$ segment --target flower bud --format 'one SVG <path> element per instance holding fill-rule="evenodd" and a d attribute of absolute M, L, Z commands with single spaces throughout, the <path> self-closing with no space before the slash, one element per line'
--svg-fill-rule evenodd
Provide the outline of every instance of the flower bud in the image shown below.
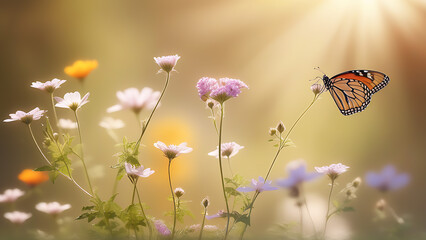
<path fill-rule="evenodd" d="M 185 192 L 182 188 L 177 188 L 174 190 L 174 194 L 175 194 L 177 198 L 179 198 L 183 196 Z"/>
<path fill-rule="evenodd" d="M 57 133 L 53 133 L 53 137 L 55 140 L 56 142 L 59 138 L 59 134 Z"/>
<path fill-rule="evenodd" d="M 47 147 L 49 147 L 51 143 L 51 140 L 48 138 L 46 138 L 43 142 L 43 144 Z"/>
<path fill-rule="evenodd" d="M 213 101 L 211 100 L 207 100 L 207 106 L 211 109 L 213 109 L 214 105 L 215 105 Z"/>
<path fill-rule="evenodd" d="M 210 198 L 206 197 L 201 201 L 202 206 L 205 208 L 207 208 L 209 205 L 209 199 Z"/>
<path fill-rule="evenodd" d="M 323 85 L 316 83 L 314 84 L 310 87 L 312 91 L 315 95 L 320 94 L 323 90 Z"/>
<path fill-rule="evenodd" d="M 277 131 L 277 129 L 275 128 L 270 128 L 269 131 L 269 135 L 271 136 L 275 136 L 275 135 Z"/>
<path fill-rule="evenodd" d="M 376 209 L 382 212 L 383 212 L 386 206 L 386 203 L 384 199 L 380 199 L 376 204 Z"/>
<path fill-rule="evenodd" d="M 352 181 L 352 185 L 354 188 L 358 188 L 361 183 L 361 181 L 362 181 L 360 177 L 358 177 Z"/>
<path fill-rule="evenodd" d="M 280 121 L 276 128 L 276 130 L 280 133 L 284 132 L 286 128 L 285 127 L 283 123 L 281 122 L 283 121 Z"/>

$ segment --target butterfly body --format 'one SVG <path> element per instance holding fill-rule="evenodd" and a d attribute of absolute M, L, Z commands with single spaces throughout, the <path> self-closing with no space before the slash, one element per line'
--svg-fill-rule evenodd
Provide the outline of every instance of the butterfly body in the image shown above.
<path fill-rule="evenodd" d="M 337 106 L 343 115 L 351 115 L 355 113 L 363 111 L 367 107 L 371 100 L 371 96 L 386 86 L 389 82 L 389 77 L 381 72 L 369 70 L 351 70 L 336 75 L 330 78 L 326 75 L 323 76 L 324 87 L 329 91 Z"/>

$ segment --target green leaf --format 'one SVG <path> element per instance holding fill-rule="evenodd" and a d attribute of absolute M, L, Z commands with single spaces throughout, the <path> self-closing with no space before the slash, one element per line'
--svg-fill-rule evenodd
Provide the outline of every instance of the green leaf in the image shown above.
<path fill-rule="evenodd" d="M 51 171 L 55 169 L 51 167 L 53 166 L 47 165 L 45 166 L 44 166 L 34 169 L 34 171 Z"/>
<path fill-rule="evenodd" d="M 56 170 L 51 171 L 49 173 L 49 177 L 52 182 L 53 183 L 54 183 L 59 174 L 60 173 Z"/>
<path fill-rule="evenodd" d="M 225 187 L 225 192 L 231 196 L 238 196 L 242 194 L 234 188 L 232 187 Z"/>
<path fill-rule="evenodd" d="M 288 139 L 284 142 L 283 147 L 291 147 L 289 146 L 294 147 L 296 146 L 292 140 L 290 139 Z"/>
<path fill-rule="evenodd" d="M 344 212 L 352 212 L 356 210 L 352 207 L 348 206 L 346 207 L 341 208 L 341 211 Z"/>

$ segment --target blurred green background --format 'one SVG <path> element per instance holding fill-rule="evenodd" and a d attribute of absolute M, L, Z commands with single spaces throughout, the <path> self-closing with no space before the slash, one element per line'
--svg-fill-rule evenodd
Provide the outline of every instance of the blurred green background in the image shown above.
<path fill-rule="evenodd" d="M 162 213 L 173 208 L 168 200 L 167 162 L 153 145 L 156 140 L 177 144 L 185 140 L 194 152 L 178 158 L 173 163 L 173 186 L 184 188 L 195 218 L 186 218 L 187 225 L 201 222 L 201 199 L 208 195 L 211 200 L 210 215 L 224 208 L 217 161 L 206 154 L 216 148 L 217 137 L 205 105 L 199 98 L 195 86 L 202 76 L 239 78 L 251 87 L 237 98 L 227 101 L 224 128 L 224 141 L 234 141 L 246 147 L 231 161 L 234 171 L 249 179 L 266 173 L 275 150 L 267 140 L 269 127 L 274 127 L 280 119 L 289 127 L 313 98 L 309 80 L 323 74 L 313 69 L 318 66 L 330 76 L 350 69 L 373 69 L 386 73 L 391 79 L 389 86 L 373 96 L 371 104 L 364 112 L 346 117 L 340 114 L 329 94 L 325 93 L 290 136 L 298 147 L 285 149 L 272 172 L 271 179 L 285 178 L 285 164 L 300 157 L 306 160 L 310 168 L 340 162 L 352 168 L 338 179 L 341 189 L 348 182 L 370 170 L 378 170 L 389 162 L 413 176 L 409 186 L 386 196 L 397 212 L 408 221 L 412 232 L 423 232 L 426 223 L 424 182 L 426 130 L 425 124 L 426 64 L 426 2 L 419 0 L 256 0 L 209 1 L 191 0 L 169 1 L 145 1 L 75 0 L 71 1 L 0 1 L 0 71 L 1 75 L 0 112 L 3 119 L 16 110 L 28 111 L 37 106 L 52 113 L 48 95 L 29 86 L 34 81 L 45 81 L 57 78 L 69 80 L 55 94 L 59 96 L 71 91 L 91 92 L 90 102 L 80 110 L 88 166 L 97 177 L 94 184 L 101 197 L 108 198 L 116 172 L 109 167 L 117 161 L 113 155 L 120 150 L 97 123 L 107 114 L 105 109 L 117 103 L 115 92 L 129 87 L 162 89 L 165 78 L 153 60 L 155 56 L 177 54 L 181 56 L 165 96 L 144 139 L 140 159 L 142 164 L 155 170 L 156 174 L 139 182 L 142 198 L 150 207 L 147 214 L 172 222 Z M 20 123 L 1 123 L 0 128 L 0 147 L 2 167 L 0 173 L 0 192 L 15 187 L 29 191 L 16 177 L 23 168 L 35 168 L 44 164 L 25 126 Z M 40 186 L 39 194 L 17 202 L 17 209 L 32 212 L 34 216 L 24 226 L 30 229 L 51 230 L 52 225 L 43 214 L 35 212 L 34 205 L 40 201 L 59 201 L 73 206 L 64 216 L 77 217 L 81 208 L 89 200 L 63 177 L 53 185 L 49 182 Z M 382 195 L 363 184 L 355 202 L 356 212 L 331 220 L 330 235 L 339 238 L 379 232 L 381 226 L 396 226 L 390 218 L 386 224 L 374 221 L 374 205 Z M 293 201 L 284 190 L 263 193 L 255 208 L 249 235 L 262 236 L 273 223 L 298 221 L 297 212 L 293 213 Z M 314 218 L 321 223 L 325 211 L 328 181 L 324 178 L 306 186 L 308 204 L 312 204 Z M 78 59 L 97 59 L 100 65 L 86 80 L 84 88 L 74 79 L 65 75 L 63 68 Z M 109 115 L 126 121 L 126 127 L 116 133 L 134 140 L 138 137 L 137 123 L 130 110 Z M 131 184 L 126 178 L 120 182 L 118 202 L 124 206 L 130 202 Z M 85 186 L 83 171 L 76 161 L 76 178 Z M 37 138 L 42 141 L 40 121 L 33 124 Z M 0 217 L 0 231 L 5 231 L 11 224 Z M 59 116 L 72 118 L 69 111 L 58 109 Z M 224 220 L 211 220 L 212 224 L 224 225 Z M 0 205 L 1 214 L 8 210 L 8 205 Z M 149 112 L 142 112 L 144 118 Z"/>

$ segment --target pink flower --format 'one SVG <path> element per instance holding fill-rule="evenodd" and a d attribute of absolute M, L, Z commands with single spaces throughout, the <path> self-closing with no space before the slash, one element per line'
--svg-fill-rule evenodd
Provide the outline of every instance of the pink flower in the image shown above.
<path fill-rule="evenodd" d="M 180 58 L 180 56 L 176 55 L 168 55 L 170 56 L 154 57 L 155 62 L 161 67 L 161 68 L 160 72 L 162 70 L 168 73 L 169 73 L 172 71 L 174 71 L 174 68 L 177 62 Z"/>
<path fill-rule="evenodd" d="M 209 98 L 213 99 L 221 103 L 222 103 L 231 98 L 236 97 L 241 93 L 241 89 L 246 88 L 248 89 L 248 86 L 243 82 L 237 79 L 225 78 L 220 78 L 218 82 L 216 79 L 212 78 L 203 77 L 198 81 L 197 86 L 198 92 L 201 99 L 205 101 Z"/>
<path fill-rule="evenodd" d="M 16 189 L 8 189 L 2 194 L 0 194 L 0 203 L 5 202 L 15 202 L 17 199 L 25 194 L 25 192 L 19 189 L 15 188 Z"/>
<path fill-rule="evenodd" d="M 4 214 L 4 217 L 13 223 L 17 224 L 21 224 L 23 223 L 33 215 L 31 213 L 27 213 L 16 211 L 13 212 L 8 212 Z"/>
<path fill-rule="evenodd" d="M 31 87 L 39 89 L 45 91 L 49 93 L 52 93 L 57 89 L 64 83 L 66 82 L 66 80 L 62 80 L 55 78 L 50 81 L 47 81 L 44 83 L 37 81 L 32 83 L 31 86 Z"/>
<path fill-rule="evenodd" d="M 42 110 L 41 111 L 38 107 L 34 109 L 27 113 L 26 113 L 22 111 L 18 111 L 14 114 L 9 114 L 10 118 L 11 119 L 5 119 L 4 122 L 9 122 L 21 120 L 20 121 L 26 124 L 30 124 L 33 120 L 39 120 L 43 115 L 43 114 L 47 112 L 48 111 Z"/>
<path fill-rule="evenodd" d="M 144 87 L 139 93 L 139 90 L 135 88 L 129 88 L 123 91 L 117 91 L 116 95 L 120 103 L 113 106 L 107 109 L 109 113 L 127 109 L 130 109 L 136 113 L 139 113 L 143 109 L 150 109 L 154 108 L 160 96 L 160 92 L 156 91 L 154 92 L 150 87 Z"/>
<path fill-rule="evenodd" d="M 184 153 L 188 153 L 192 151 L 193 149 L 189 147 L 187 147 L 187 143 L 182 143 L 179 145 L 171 145 L 167 146 L 167 145 L 160 141 L 158 141 L 153 145 L 157 148 L 160 149 L 169 160 L 171 160 L 177 157 L 181 154 Z"/>
<path fill-rule="evenodd" d="M 66 204 L 62 205 L 57 202 L 51 202 L 49 203 L 43 202 L 39 203 L 38 203 L 35 208 L 39 211 L 46 213 L 50 215 L 57 215 L 62 212 L 71 208 L 71 206 L 70 204 Z"/>
<path fill-rule="evenodd" d="M 254 191 L 259 192 L 276 190 L 279 188 L 275 187 L 272 187 L 271 185 L 272 181 L 265 181 L 265 179 L 264 178 L 259 176 L 258 181 L 257 181 L 254 179 L 252 179 L 250 187 L 239 187 L 235 190 L 242 192 L 249 192 Z"/>
<path fill-rule="evenodd" d="M 88 99 L 88 98 L 90 94 L 88 92 L 82 99 L 80 93 L 76 91 L 77 92 L 71 93 L 66 93 L 64 96 L 64 98 L 56 97 L 55 98 L 55 99 L 58 103 L 54 106 L 62 108 L 68 108 L 74 111 L 76 111 L 80 108 L 85 104 L 89 102 Z"/>
<path fill-rule="evenodd" d="M 168 236 L 172 233 L 171 232 L 162 220 L 154 220 L 154 224 L 159 234 L 163 236 Z"/>
<path fill-rule="evenodd" d="M 239 151 L 240 150 L 244 148 L 244 146 L 240 146 L 240 145 L 234 142 L 228 142 L 230 143 L 225 143 L 221 144 L 221 148 L 222 156 L 225 157 L 230 158 L 236 155 Z M 207 154 L 210 156 L 214 156 L 217 158 L 219 157 L 218 150 L 218 146 L 217 149 Z"/>
<path fill-rule="evenodd" d="M 139 177 L 143 177 L 144 178 L 148 177 L 154 173 L 155 171 L 148 168 L 144 169 L 144 168 L 142 165 L 138 167 L 136 167 L 131 164 L 127 162 L 123 165 L 125 165 L 125 170 L 128 176 L 133 178 L 135 179 Z"/>
<path fill-rule="evenodd" d="M 327 174 L 330 178 L 331 180 L 335 180 L 339 175 L 345 172 L 346 172 L 349 167 L 340 163 L 336 164 L 331 164 L 330 166 L 316 167 L 315 166 L 315 170 L 319 173 L 323 174 Z"/>

